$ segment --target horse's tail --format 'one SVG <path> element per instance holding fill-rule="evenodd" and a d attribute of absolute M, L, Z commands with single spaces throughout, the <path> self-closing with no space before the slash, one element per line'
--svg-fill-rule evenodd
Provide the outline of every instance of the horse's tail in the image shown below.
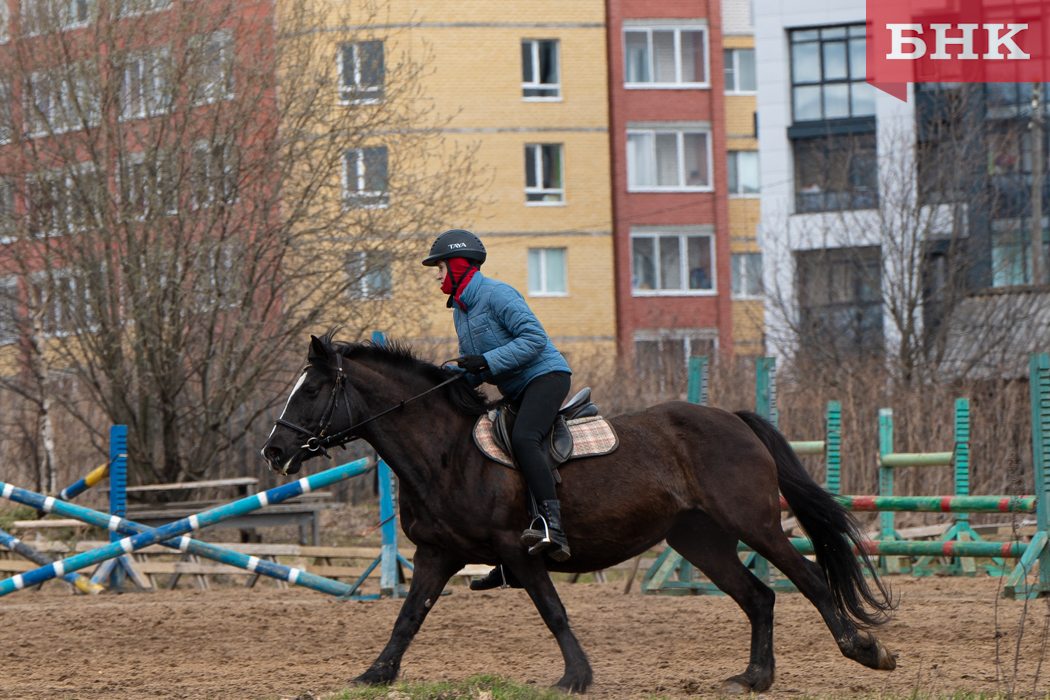
<path fill-rule="evenodd" d="M 889 613 L 895 606 L 890 595 L 861 545 L 863 538 L 859 524 L 852 514 L 811 478 L 786 439 L 768 419 L 749 411 L 738 411 L 737 415 L 752 429 L 774 458 L 777 470 L 779 488 L 801 526 L 812 540 L 818 564 L 831 591 L 836 608 L 863 626 L 873 626 L 886 622 Z M 879 594 L 873 592 L 865 577 L 866 567 Z M 854 545 L 861 553 L 859 558 L 853 552 Z"/>

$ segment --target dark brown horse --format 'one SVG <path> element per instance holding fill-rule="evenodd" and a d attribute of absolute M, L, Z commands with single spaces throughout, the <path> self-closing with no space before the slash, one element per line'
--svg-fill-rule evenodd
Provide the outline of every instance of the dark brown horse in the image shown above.
<path fill-rule="evenodd" d="M 859 628 L 880 623 L 891 606 L 888 595 L 864 558 L 879 593 L 869 588 L 851 545 L 861 539 L 855 519 L 808 475 L 782 435 L 768 422 L 751 412 L 732 413 L 682 402 L 671 402 L 612 419 L 621 447 L 611 455 L 580 459 L 563 467 L 559 490 L 572 557 L 563 563 L 528 555 L 518 539 L 527 524 L 524 480 L 516 473 L 482 456 L 470 436 L 475 419 L 487 408 L 484 396 L 458 380 L 354 430 L 375 449 L 400 478 L 400 508 L 403 531 L 416 547 L 412 584 L 386 647 L 357 683 L 390 683 L 397 676 L 402 656 L 451 577 L 466 564 L 504 564 L 521 582 L 559 644 L 565 661 L 565 674 L 556 684 L 563 690 L 583 692 L 592 681 L 592 671 L 547 571 L 586 572 L 607 568 L 642 553 L 664 539 L 739 604 L 752 626 L 750 661 L 745 671 L 724 681 L 722 692 L 760 692 L 774 682 L 773 627 L 774 593 L 739 561 L 737 541 L 746 543 L 788 577 L 818 609 L 844 656 L 874 669 L 893 670 L 896 659 L 872 634 Z M 262 451 L 272 469 L 294 474 L 313 453 L 305 448 L 303 433 L 339 433 L 453 377 L 452 371 L 418 360 L 405 348 L 333 343 L 329 336 L 311 341 L 308 367 Z M 814 543 L 818 562 L 807 560 L 791 544 L 781 528 L 780 492 Z"/>

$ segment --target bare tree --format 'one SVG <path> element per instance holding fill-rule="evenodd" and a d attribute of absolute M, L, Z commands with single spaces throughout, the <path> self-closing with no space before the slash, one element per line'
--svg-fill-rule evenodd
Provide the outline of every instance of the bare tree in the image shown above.
<path fill-rule="evenodd" d="M 307 330 L 336 325 L 359 334 L 395 305 L 403 323 L 418 313 L 410 283 L 392 290 L 391 277 L 431 233 L 464 216 L 479 199 L 484 176 L 473 163 L 474 147 L 444 142 L 442 117 L 434 112 L 421 87 L 430 62 L 402 35 L 377 27 L 383 5 L 367 5 L 365 18 L 298 0 L 274 12 L 272 3 L 220 0 L 184 4 L 168 0 L 125 0 L 121 2 L 26 0 L 0 64 L 0 83 L 10 96 L 0 127 L 9 144 L 0 148 L 4 238 L 0 259 L 15 354 L 34 382 L 15 376 L 1 381 L 39 405 L 43 444 L 49 444 L 48 418 L 56 401 L 90 428 L 99 445 L 106 439 L 96 408 L 111 422 L 129 425 L 129 458 L 141 482 L 203 477 L 281 395 Z M 76 392 L 55 392 L 51 376 L 57 369 L 76 379 Z"/>

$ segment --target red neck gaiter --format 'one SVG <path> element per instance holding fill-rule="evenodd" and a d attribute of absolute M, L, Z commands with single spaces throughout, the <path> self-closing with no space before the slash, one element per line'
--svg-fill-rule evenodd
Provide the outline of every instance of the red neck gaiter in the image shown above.
<path fill-rule="evenodd" d="M 452 258 L 445 261 L 449 271 L 442 283 L 441 291 L 450 296 L 446 307 L 451 308 L 453 300 L 458 303 L 462 310 L 466 311 L 466 307 L 459 297 L 477 270 L 476 263 L 463 258 Z"/>

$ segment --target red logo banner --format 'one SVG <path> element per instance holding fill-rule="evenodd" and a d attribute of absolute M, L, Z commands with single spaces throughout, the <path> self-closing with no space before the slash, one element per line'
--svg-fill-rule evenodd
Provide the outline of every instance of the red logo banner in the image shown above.
<path fill-rule="evenodd" d="M 869 37 L 866 53 L 867 81 L 875 87 L 904 100 L 909 82 L 967 83 L 1050 82 L 1050 0 L 1021 1 L 1017 0 L 867 0 L 867 22 Z"/>

